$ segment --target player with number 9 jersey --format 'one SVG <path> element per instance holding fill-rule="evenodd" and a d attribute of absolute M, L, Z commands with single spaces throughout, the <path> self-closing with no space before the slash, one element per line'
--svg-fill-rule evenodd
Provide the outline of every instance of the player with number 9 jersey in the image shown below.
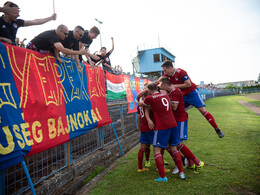
<path fill-rule="evenodd" d="M 175 127 L 177 126 L 177 124 L 172 111 L 169 98 L 167 95 L 157 92 L 154 93 L 154 94 L 145 98 L 144 103 L 147 106 L 151 106 L 154 115 L 155 121 L 155 130 L 163 130 Z"/>

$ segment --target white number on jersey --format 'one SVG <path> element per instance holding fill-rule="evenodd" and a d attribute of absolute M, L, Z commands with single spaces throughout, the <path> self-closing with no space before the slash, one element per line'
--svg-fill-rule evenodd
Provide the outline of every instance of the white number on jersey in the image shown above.
<path fill-rule="evenodd" d="M 163 105 L 167 107 L 167 112 L 169 109 L 169 103 L 167 99 L 166 98 L 162 98 L 161 100 L 163 104 Z"/>
<path fill-rule="evenodd" d="M 141 119 L 142 118 L 144 117 L 144 112 L 143 107 L 139 107 Z"/>

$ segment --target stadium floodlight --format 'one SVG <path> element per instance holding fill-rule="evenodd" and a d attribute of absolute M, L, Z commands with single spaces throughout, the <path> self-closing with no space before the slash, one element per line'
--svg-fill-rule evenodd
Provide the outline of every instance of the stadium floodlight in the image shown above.
<path fill-rule="evenodd" d="M 102 24 L 104 23 L 96 18 L 94 19 L 99 23 L 100 37 L 100 45 L 102 48 L 102 44 L 101 33 L 101 29 L 100 24 Z"/>

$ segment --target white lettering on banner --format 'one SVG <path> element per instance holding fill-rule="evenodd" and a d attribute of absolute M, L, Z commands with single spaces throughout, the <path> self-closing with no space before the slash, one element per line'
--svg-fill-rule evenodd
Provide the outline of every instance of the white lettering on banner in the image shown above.
<path fill-rule="evenodd" d="M 62 117 L 55 118 L 49 118 L 46 122 L 48 129 L 47 131 L 42 131 L 42 123 L 39 121 L 35 121 L 31 124 L 27 123 L 22 123 L 18 125 L 0 127 L 0 131 L 2 131 L 5 136 L 1 137 L 0 148 L 0 154 L 5 155 L 10 153 L 14 151 L 15 145 L 22 149 L 26 146 L 31 146 L 37 143 L 47 142 L 52 139 L 60 137 L 75 131 L 79 129 L 79 128 L 83 129 L 89 125 L 102 120 L 97 107 L 94 111 L 93 109 L 81 112 L 70 114 L 66 116 L 67 120 L 67 127 L 63 124 Z M 47 132 L 48 136 L 44 136 Z"/>

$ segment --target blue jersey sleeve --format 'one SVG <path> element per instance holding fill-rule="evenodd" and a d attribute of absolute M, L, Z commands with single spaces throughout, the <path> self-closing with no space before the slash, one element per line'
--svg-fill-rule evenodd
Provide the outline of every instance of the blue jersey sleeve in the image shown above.
<path fill-rule="evenodd" d="M 189 76 L 187 75 L 186 75 L 182 77 L 182 81 L 185 82 L 183 81 L 189 80 Z"/>

